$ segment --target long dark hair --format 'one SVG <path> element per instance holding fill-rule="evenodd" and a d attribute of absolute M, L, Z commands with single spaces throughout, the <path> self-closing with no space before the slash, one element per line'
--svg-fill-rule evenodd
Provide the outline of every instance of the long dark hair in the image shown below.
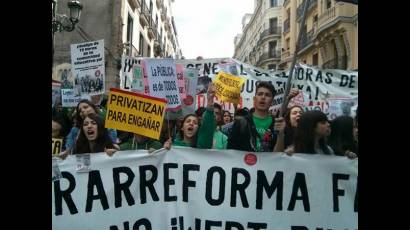
<path fill-rule="evenodd" d="M 83 103 L 87 104 L 94 109 L 95 112 L 98 116 L 99 112 L 99 111 L 94 104 L 90 101 L 86 99 L 83 99 L 77 104 L 76 109 L 76 123 L 78 128 L 82 128 L 83 119 L 80 114 L 81 112 L 79 106 Z"/>
<path fill-rule="evenodd" d="M 181 130 L 187 118 L 191 116 L 195 117 L 199 122 L 198 116 L 195 114 L 187 114 L 183 119 L 179 127 L 178 126 L 179 136 L 182 141 L 184 140 L 184 132 Z M 196 133 L 192 138 L 191 143 L 191 147 L 194 147 L 194 149 L 197 145 L 197 138 L 200 124 L 198 122 L 198 129 Z"/>
<path fill-rule="evenodd" d="M 302 111 L 302 115 L 304 110 L 303 107 L 296 105 L 294 105 L 287 109 L 287 110 L 284 117 L 286 123 L 285 132 L 285 148 L 286 148 L 291 145 L 294 139 L 294 136 L 296 131 L 296 127 L 292 127 L 291 124 L 290 119 L 290 115 L 293 108 L 300 108 Z"/>
<path fill-rule="evenodd" d="M 113 143 L 108 133 L 107 129 L 104 128 L 104 122 L 100 116 L 96 114 L 90 114 L 86 116 L 97 123 L 97 137 L 95 141 L 95 146 L 93 150 L 90 149 L 90 143 L 85 134 L 83 128 L 84 120 L 81 121 L 80 129 L 80 133 L 78 138 L 76 142 L 73 154 L 89 153 L 93 153 L 104 152 L 105 148 L 114 148 Z"/>
<path fill-rule="evenodd" d="M 307 111 L 303 113 L 298 123 L 295 134 L 294 143 L 294 149 L 296 153 L 305 153 L 312 154 L 316 153 L 315 148 L 315 131 L 316 125 L 320 122 L 324 121 L 328 121 L 327 117 L 323 112 L 316 110 L 310 110 L 312 111 Z M 319 139 L 319 148 L 326 154 L 330 154 L 330 150 L 328 148 L 326 143 L 326 139 L 323 137 Z"/>
<path fill-rule="evenodd" d="M 348 150 L 357 153 L 357 149 L 354 140 L 353 131 L 354 123 L 354 119 L 349 116 L 340 116 L 336 118 L 331 122 L 331 133 L 328 139 L 329 144 L 334 151 L 336 155 L 344 156 L 345 151 Z"/>

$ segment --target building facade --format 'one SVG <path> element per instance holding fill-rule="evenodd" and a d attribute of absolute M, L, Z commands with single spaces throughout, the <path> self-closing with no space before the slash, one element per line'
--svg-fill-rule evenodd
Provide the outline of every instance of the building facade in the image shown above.
<path fill-rule="evenodd" d="M 70 45 L 90 41 L 104 39 L 105 50 L 106 86 L 106 90 L 112 87 L 118 87 L 119 79 L 119 73 L 122 55 L 135 57 L 139 56 L 146 57 L 169 57 L 177 59 L 182 58 L 182 52 L 179 46 L 176 27 L 171 10 L 171 5 L 175 0 L 81 0 L 83 7 L 80 20 L 73 32 L 56 32 L 54 40 L 54 48 L 53 67 L 54 69 L 71 63 Z M 68 15 L 67 0 L 59 0 L 57 6 L 57 13 Z M 58 76 L 53 76 L 57 81 Z"/>
<path fill-rule="evenodd" d="M 305 25 L 302 29 L 300 46 L 298 54 L 298 61 L 314 66 L 317 66 L 321 68 L 354 70 L 358 69 L 358 10 L 357 5 L 329 0 L 309 0 L 309 4 L 307 10 Z M 280 69 L 289 69 L 295 51 L 297 38 L 300 28 L 300 22 L 302 18 L 303 10 L 303 0 L 285 0 L 283 4 L 283 9 L 282 13 L 284 18 L 283 24 L 282 43 L 283 45 L 282 50 L 281 61 L 279 65 Z"/>
<path fill-rule="evenodd" d="M 281 38 L 282 32 L 281 28 L 282 20 L 282 0 L 255 0 L 254 4 L 255 8 L 253 14 L 245 14 L 242 20 L 242 33 L 234 37 L 234 46 L 235 46 L 233 58 L 243 62 L 251 64 L 264 69 L 276 69 L 280 61 L 281 53 Z"/>

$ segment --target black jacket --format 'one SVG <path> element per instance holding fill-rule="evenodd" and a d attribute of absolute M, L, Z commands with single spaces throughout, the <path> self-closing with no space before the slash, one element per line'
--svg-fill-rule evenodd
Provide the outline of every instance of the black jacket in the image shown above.
<path fill-rule="evenodd" d="M 228 137 L 228 142 L 227 149 L 233 149 L 240 150 L 244 151 L 257 152 L 256 145 L 258 137 L 261 141 L 261 152 L 272 152 L 274 147 L 276 143 L 277 135 L 273 131 L 273 128 L 275 119 L 272 115 L 273 121 L 269 128 L 272 132 L 270 133 L 265 133 L 265 137 L 261 137 L 258 133 L 256 129 L 255 123 L 253 121 L 252 117 L 252 113 L 248 113 L 241 116 L 236 116 L 230 134 Z"/>

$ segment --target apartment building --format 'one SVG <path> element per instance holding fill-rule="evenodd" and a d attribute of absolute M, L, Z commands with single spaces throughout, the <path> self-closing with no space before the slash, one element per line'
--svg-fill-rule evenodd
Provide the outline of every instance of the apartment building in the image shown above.
<path fill-rule="evenodd" d="M 282 22 L 282 0 L 254 0 L 254 12 L 250 14 L 244 14 L 242 21 L 242 33 L 235 36 L 234 41 L 235 50 L 233 57 L 234 58 L 243 62 L 251 64 L 264 69 L 276 69 L 280 61 L 281 55 L 281 38 L 282 32 L 281 28 Z"/>
<path fill-rule="evenodd" d="M 305 24 L 302 28 L 301 42 L 298 54 L 299 60 L 297 61 L 322 68 L 337 69 L 344 69 L 353 70 L 358 69 L 358 6 L 353 4 L 331 0 L 309 0 Z M 300 22 L 302 18 L 303 10 L 304 0 L 285 0 L 283 3 L 282 13 L 284 18 L 283 24 L 282 41 L 282 49 L 281 60 L 279 66 L 280 69 L 289 69 L 295 51 L 297 38 L 300 28 Z"/>
<path fill-rule="evenodd" d="M 122 55 L 132 56 L 153 57 L 169 57 L 178 59 L 182 57 L 182 52 L 179 46 L 176 27 L 171 9 L 174 0 L 81 0 L 83 7 L 80 20 L 74 31 L 56 33 L 54 40 L 54 54 L 53 69 L 63 66 L 67 66 L 71 63 L 70 48 L 70 44 L 80 43 L 88 41 L 103 39 L 105 44 L 106 90 L 112 87 L 117 87 L 119 82 L 119 72 Z M 67 4 L 68 0 L 59 0 L 57 6 L 57 14 L 68 14 Z M 58 76 L 52 78 L 58 81 Z"/>

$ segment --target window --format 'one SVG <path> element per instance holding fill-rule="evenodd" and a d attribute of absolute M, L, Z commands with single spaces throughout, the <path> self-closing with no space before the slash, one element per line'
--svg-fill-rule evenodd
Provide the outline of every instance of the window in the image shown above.
<path fill-rule="evenodd" d="M 140 33 L 139 40 L 139 47 L 140 55 L 143 56 L 144 56 L 144 51 L 143 53 L 144 45 L 144 39 L 142 33 Z"/>
<path fill-rule="evenodd" d="M 278 0 L 270 0 L 270 7 L 277 7 L 278 5 Z"/>
<path fill-rule="evenodd" d="M 318 15 L 316 13 L 313 18 L 313 22 L 317 22 L 318 20 Z"/>
<path fill-rule="evenodd" d="M 160 33 L 160 38 L 162 41 L 162 34 L 163 30 L 161 26 Z"/>
<path fill-rule="evenodd" d="M 276 50 L 277 42 L 275 41 L 271 41 L 273 42 L 269 42 L 269 57 L 276 57 Z"/>
<path fill-rule="evenodd" d="M 148 45 L 147 52 L 147 56 L 150 57 L 151 57 L 151 49 L 150 45 Z"/>
<path fill-rule="evenodd" d="M 270 33 L 276 33 L 277 31 L 277 18 L 270 18 L 269 21 L 269 25 Z"/>
<path fill-rule="evenodd" d="M 156 27 L 158 24 L 158 15 L 156 15 L 155 22 Z"/>
<path fill-rule="evenodd" d="M 152 0 L 150 2 L 149 13 L 152 13 L 153 11 L 153 5 Z"/>
<path fill-rule="evenodd" d="M 286 46 L 287 48 L 285 49 L 289 50 L 290 48 L 290 38 L 287 38 L 286 41 Z"/>
<path fill-rule="evenodd" d="M 127 28 L 127 38 L 126 38 L 128 43 L 130 44 L 130 49 L 131 47 L 132 42 L 133 26 L 133 19 L 131 15 L 129 14 L 128 13 Z"/>
<path fill-rule="evenodd" d="M 326 9 L 332 8 L 331 7 L 331 0 L 326 0 Z"/>
<path fill-rule="evenodd" d="M 269 64 L 268 66 L 268 70 L 275 70 L 276 68 L 276 64 Z"/>
<path fill-rule="evenodd" d="M 314 66 L 318 66 L 318 53 L 314 53 L 316 54 L 313 54 L 312 61 L 312 65 Z"/>

